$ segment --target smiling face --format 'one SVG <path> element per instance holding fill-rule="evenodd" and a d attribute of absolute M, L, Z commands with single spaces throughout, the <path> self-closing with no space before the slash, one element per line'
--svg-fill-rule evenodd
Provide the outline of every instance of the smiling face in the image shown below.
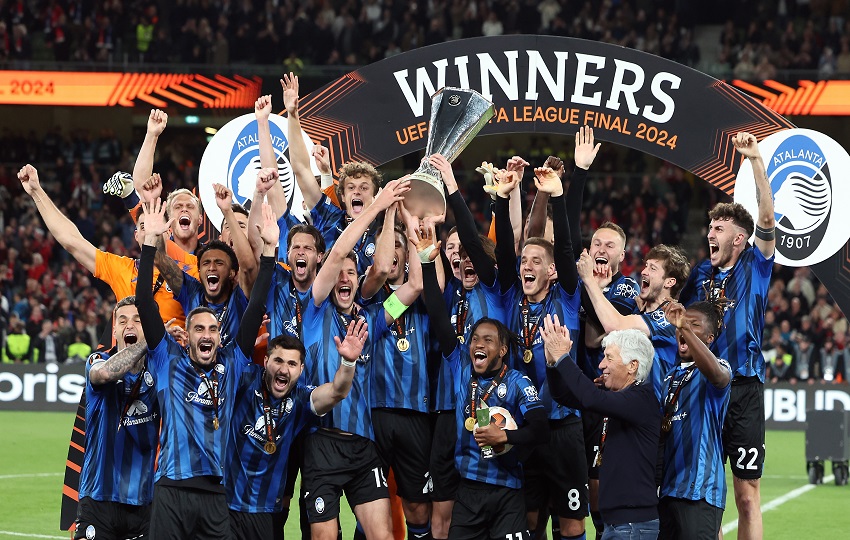
<path fill-rule="evenodd" d="M 355 174 L 345 179 L 341 187 L 342 200 L 343 206 L 348 216 L 355 219 L 367 208 L 371 205 L 374 199 L 374 183 L 370 176 L 363 174 Z"/>
<path fill-rule="evenodd" d="M 617 391 L 622 389 L 634 382 L 639 362 L 636 359 L 624 364 L 619 345 L 609 344 L 604 350 L 604 356 L 598 367 L 602 372 L 603 383 L 606 388 L 610 390 Z"/>
<path fill-rule="evenodd" d="M 548 252 L 541 246 L 533 244 L 528 244 L 523 249 L 520 264 L 520 278 L 522 282 L 523 293 L 533 302 L 538 302 L 542 300 L 549 288 L 550 279 L 554 276 L 555 270 L 554 262 Z"/>
<path fill-rule="evenodd" d="M 606 228 L 600 228 L 594 234 L 591 240 L 590 255 L 596 264 L 606 264 L 610 266 L 613 274 L 619 271 L 620 264 L 624 259 L 625 255 L 623 239 L 616 231 Z"/>
<path fill-rule="evenodd" d="M 445 255 L 451 266 L 452 272 L 457 279 L 462 280 L 461 265 L 461 254 L 460 256 L 461 245 L 459 239 L 458 233 L 455 231 L 447 237 L 445 247 Z"/>
<path fill-rule="evenodd" d="M 343 262 L 337 281 L 332 292 L 332 301 L 341 312 L 350 313 L 354 302 L 357 290 L 359 285 L 356 264 L 350 258 L 346 258 Z"/>
<path fill-rule="evenodd" d="M 138 311 L 135 305 L 125 305 L 118 308 L 114 314 L 113 333 L 119 351 L 144 339 L 144 333 L 142 328 Z"/>
<path fill-rule="evenodd" d="M 297 382 L 303 371 L 303 362 L 300 351 L 279 347 L 275 347 L 266 356 L 264 362 L 265 369 L 264 380 L 267 387 L 275 399 L 279 399 L 289 394 Z"/>
<path fill-rule="evenodd" d="M 207 299 L 213 303 L 220 303 L 229 296 L 233 289 L 236 273 L 232 268 L 232 264 L 229 255 L 220 249 L 210 249 L 204 252 L 200 260 L 198 269 L 200 280 L 204 288 Z"/>
<path fill-rule="evenodd" d="M 645 266 L 640 275 L 641 279 L 640 286 L 641 286 L 640 297 L 645 303 L 652 303 L 664 297 L 669 296 L 669 292 L 665 292 L 665 285 L 669 285 L 667 291 L 669 291 L 670 282 L 675 283 L 675 279 L 665 277 L 665 270 L 663 262 L 655 259 L 646 259 Z"/>
<path fill-rule="evenodd" d="M 688 309 L 684 315 L 689 323 L 694 334 L 707 345 L 712 344 L 715 338 L 712 332 L 709 319 L 705 314 L 700 311 Z M 677 327 L 676 336 L 678 343 L 678 354 L 681 360 L 685 362 L 692 361 L 692 354 L 679 329 Z"/>
<path fill-rule="evenodd" d="M 187 241 L 197 237 L 198 231 L 200 224 L 200 209 L 194 197 L 187 193 L 181 193 L 172 199 L 168 212 L 169 218 L 174 218 L 175 222 L 172 226 L 172 233 L 180 240 Z"/>
<path fill-rule="evenodd" d="M 299 284 L 309 286 L 315 278 L 317 273 L 317 267 L 321 260 L 321 255 L 318 251 L 314 237 L 306 233 L 297 233 L 292 236 L 288 250 L 287 256 L 287 260 L 291 270 L 291 274 L 294 281 Z"/>
<path fill-rule="evenodd" d="M 217 319 L 213 314 L 206 312 L 196 313 L 190 320 L 187 320 L 187 327 L 189 346 L 189 356 L 192 361 L 201 366 L 207 367 L 212 366 L 215 362 L 220 342 L 220 330 Z"/>
<path fill-rule="evenodd" d="M 485 322 L 477 326 L 472 336 L 470 346 L 470 356 L 473 369 L 478 375 L 497 369 L 501 368 L 503 358 L 507 353 L 507 345 L 502 343 L 499 334 L 498 328 L 493 324 Z"/>
<path fill-rule="evenodd" d="M 732 266 L 735 262 L 739 253 L 743 249 L 743 245 L 746 240 L 745 230 L 741 227 L 735 225 L 731 219 L 715 219 L 710 222 L 707 236 L 709 247 L 709 257 L 712 266 L 718 268 L 726 268 Z"/>

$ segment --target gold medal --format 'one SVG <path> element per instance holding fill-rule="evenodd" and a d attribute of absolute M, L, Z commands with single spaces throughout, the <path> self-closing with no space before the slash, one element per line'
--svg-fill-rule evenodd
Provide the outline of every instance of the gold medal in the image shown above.
<path fill-rule="evenodd" d="M 460 344 L 464 344 L 465 343 L 465 339 L 463 335 L 458 335 L 457 338 Z"/>
<path fill-rule="evenodd" d="M 219 421 L 220 420 L 216 417 L 214 417 L 212 423 L 214 430 L 218 430 L 220 426 Z"/>
<path fill-rule="evenodd" d="M 269 454 L 273 454 L 275 453 L 277 448 L 275 443 L 271 441 L 269 441 L 265 443 L 264 447 L 264 451 Z"/>
<path fill-rule="evenodd" d="M 410 347 L 410 342 L 405 338 L 401 338 L 397 340 L 397 348 L 401 353 L 408 351 Z"/>
<path fill-rule="evenodd" d="M 466 430 L 472 432 L 474 429 L 476 422 L 475 418 L 469 417 L 464 421 L 464 426 Z"/>
<path fill-rule="evenodd" d="M 523 354 L 523 362 L 527 364 L 531 362 L 533 358 L 533 354 L 531 350 L 530 349 L 526 349 Z"/>
<path fill-rule="evenodd" d="M 672 428 L 672 421 L 670 417 L 666 417 L 663 419 L 662 426 L 662 430 L 665 432 L 670 432 Z"/>

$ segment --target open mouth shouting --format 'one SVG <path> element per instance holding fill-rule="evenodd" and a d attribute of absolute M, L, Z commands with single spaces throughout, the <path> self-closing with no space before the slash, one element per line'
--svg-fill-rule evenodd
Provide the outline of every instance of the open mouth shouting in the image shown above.
<path fill-rule="evenodd" d="M 365 205 L 363 200 L 359 198 L 352 198 L 351 203 L 351 210 L 352 214 L 357 215 L 363 211 Z"/>
<path fill-rule="evenodd" d="M 677 333 L 678 349 L 679 356 L 686 357 L 689 349 L 688 345 L 685 341 L 681 333 Z"/>
<path fill-rule="evenodd" d="M 537 279 L 537 278 L 534 274 L 530 273 L 525 273 L 523 276 L 523 286 L 528 287 L 532 287 L 535 283 Z"/>
<path fill-rule="evenodd" d="M 482 350 L 476 350 L 472 356 L 474 369 L 475 367 L 477 372 L 485 369 L 487 365 L 487 354 Z"/>
<path fill-rule="evenodd" d="M 349 303 L 352 299 L 352 287 L 347 285 L 343 285 L 338 288 L 337 293 L 337 297 L 341 303 Z"/>
<path fill-rule="evenodd" d="M 300 258 L 295 260 L 294 267 L 296 276 L 302 277 L 306 276 L 307 272 L 307 263 L 306 259 Z"/>
<path fill-rule="evenodd" d="M 453 257 L 450 262 L 453 269 L 453 271 L 458 271 L 460 268 L 461 260 L 459 256 Z"/>
<path fill-rule="evenodd" d="M 288 385 L 290 381 L 288 374 L 284 373 L 277 373 L 272 380 L 272 391 L 277 394 L 282 394 L 285 392 Z"/>
<path fill-rule="evenodd" d="M 206 275 L 207 288 L 209 292 L 214 294 L 219 291 L 221 284 L 221 280 L 220 276 L 216 274 L 211 273 Z"/>
<path fill-rule="evenodd" d="M 198 341 L 197 348 L 198 353 L 199 357 L 198 360 L 207 360 L 211 359 L 213 354 L 215 345 L 213 340 L 209 339 L 202 339 Z"/>
<path fill-rule="evenodd" d="M 650 281 L 648 277 L 641 276 L 641 280 L 640 285 L 641 285 L 641 289 L 644 290 L 648 289 L 650 284 Z"/>
<path fill-rule="evenodd" d="M 189 231 L 191 224 L 191 218 L 189 214 L 185 213 L 181 214 L 178 220 L 178 226 L 181 230 L 185 231 Z"/>
<path fill-rule="evenodd" d="M 595 257 L 595 264 L 598 265 L 607 265 L 608 261 L 607 257 L 602 256 L 599 256 Z"/>
<path fill-rule="evenodd" d="M 136 333 L 131 331 L 127 332 L 123 335 L 124 339 L 125 345 L 129 346 L 134 344 L 138 342 L 138 337 Z"/>
<path fill-rule="evenodd" d="M 714 259 L 719 253 L 719 246 L 716 240 L 709 240 L 709 257 L 710 259 Z"/>

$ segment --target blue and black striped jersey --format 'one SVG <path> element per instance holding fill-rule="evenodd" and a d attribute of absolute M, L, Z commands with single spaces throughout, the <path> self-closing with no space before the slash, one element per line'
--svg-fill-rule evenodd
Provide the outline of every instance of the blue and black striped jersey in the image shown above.
<path fill-rule="evenodd" d="M 472 433 L 463 427 L 465 420 L 470 417 L 471 401 L 470 382 L 473 375 L 470 362 L 460 362 L 461 347 L 456 347 L 448 358 L 443 359 L 451 366 L 456 392 L 456 405 L 455 412 L 457 427 L 457 439 L 455 451 L 455 465 L 461 477 L 466 479 L 519 490 L 522 485 L 522 466 L 515 453 L 512 449 L 503 454 L 487 459 L 482 459 L 481 449 L 476 442 Z M 502 381 L 485 402 L 489 408 L 500 407 L 512 417 L 519 428 L 523 425 L 525 416 L 530 410 L 543 407 L 536 389 L 528 377 L 513 369 L 507 369 Z M 477 377 L 480 388 L 487 388 L 493 378 Z"/>
<path fill-rule="evenodd" d="M 765 363 L 761 348 L 767 297 L 774 260 L 773 256 L 766 259 L 757 247 L 750 246 L 744 250 L 731 270 L 721 271 L 712 267 L 709 260 L 704 261 L 693 269 L 685 286 L 680 295 L 680 301 L 686 306 L 697 301 L 712 300 L 721 297 L 727 299 L 724 318 L 724 329 L 710 349 L 719 357 L 727 359 L 732 367 L 733 376 L 757 377 L 764 383 Z"/>
<path fill-rule="evenodd" d="M 353 382 L 349 395 L 336 406 L 331 413 L 322 418 L 322 427 L 334 428 L 374 440 L 370 410 L 371 370 L 375 344 L 388 331 L 383 306 L 378 303 L 358 310 L 357 316 L 365 319 L 368 325 L 369 337 L 358 360 Z M 307 351 L 305 366 L 306 381 L 314 387 L 332 381 L 339 366 L 340 359 L 333 337 L 338 336 L 343 339 L 352 317 L 338 312 L 335 306 L 328 297 L 318 308 L 313 301 L 308 302 L 304 323 L 304 341 Z"/>
<path fill-rule="evenodd" d="M 225 461 L 225 481 L 226 495 L 229 508 L 235 511 L 250 513 L 268 513 L 281 511 L 283 506 L 283 494 L 287 479 L 287 466 L 290 447 L 297 434 L 315 417 L 311 409 L 310 397 L 313 387 L 297 384 L 287 396 L 277 400 L 267 392 L 269 402 L 275 453 L 267 453 L 264 446 L 269 442 L 263 403 L 263 380 L 264 368 L 253 363 L 244 373 L 237 392 Z"/>
<path fill-rule="evenodd" d="M 521 344 L 526 334 L 531 342 L 532 360 L 528 364 L 523 361 L 523 352 L 511 357 L 508 363 L 510 367 L 527 375 L 540 393 L 540 397 L 549 414 L 549 418 L 555 420 L 574 415 L 581 416 L 579 411 L 559 404 L 553 401 L 545 381 L 546 375 L 546 365 L 543 341 L 539 331 L 543 320 L 547 314 L 557 315 L 561 324 L 567 327 L 572 341 L 576 343 L 579 333 L 579 319 L 580 293 L 578 287 L 573 294 L 568 294 L 559 283 L 553 284 L 543 301 L 538 303 L 529 303 L 528 329 L 524 331 L 523 302 L 524 296 L 521 283 L 517 282 L 502 296 L 508 328 L 519 336 Z M 573 348 L 570 353 L 572 361 L 576 361 L 577 349 Z"/>
<path fill-rule="evenodd" d="M 695 501 L 704 499 L 712 506 L 725 508 L 726 486 L 722 437 L 722 429 L 727 409 L 731 388 L 731 384 L 720 390 L 709 382 L 695 366 L 675 366 L 663 379 L 665 395 L 661 399 L 662 405 L 668 399 L 668 395 L 675 391 L 676 381 L 684 385 L 679 394 L 671 417 L 672 425 L 664 446 L 664 465 L 660 496 L 665 496 Z M 729 364 L 721 359 L 720 364 L 729 370 Z M 685 382 L 689 374 L 691 379 Z"/>
<path fill-rule="evenodd" d="M 160 414 L 157 401 L 153 374 L 145 368 L 138 374 L 127 374 L 116 382 L 92 386 L 88 375 L 92 366 L 105 361 L 110 357 L 110 352 L 93 353 L 86 364 L 86 449 L 80 477 L 79 498 L 90 497 L 95 500 L 115 502 L 138 506 L 151 504 L 153 493 L 154 463 L 158 441 Z"/>
<path fill-rule="evenodd" d="M 155 349 L 149 351 L 148 366 L 154 377 L 160 406 L 163 416 L 160 451 L 156 480 L 166 477 L 172 480 L 181 480 L 201 476 L 223 476 L 224 470 L 223 453 L 231 423 L 236 392 L 242 373 L 250 362 L 233 340 L 226 346 L 218 349 L 216 365 L 202 378 L 190 360 L 187 351 L 166 334 Z M 214 418 L 218 418 L 219 429 L 214 429 Z M 215 387 L 211 393 L 209 385 Z"/>

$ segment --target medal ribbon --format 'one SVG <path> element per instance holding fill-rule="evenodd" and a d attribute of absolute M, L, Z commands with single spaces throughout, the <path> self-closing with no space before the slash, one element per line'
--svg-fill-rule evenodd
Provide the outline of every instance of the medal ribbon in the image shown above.
<path fill-rule="evenodd" d="M 402 315 L 394 320 L 394 324 L 396 331 L 396 336 L 398 340 L 406 338 L 405 329 L 406 325 L 405 323 L 406 311 Z M 393 294 L 393 291 L 387 283 L 384 283 L 383 288 L 386 293 L 387 297 Z"/>
<path fill-rule="evenodd" d="M 213 400 L 214 416 L 214 420 L 218 420 L 218 401 L 219 395 L 217 391 L 218 379 L 218 375 L 214 368 L 212 371 L 213 375 L 212 384 L 206 374 L 190 361 L 193 368 L 207 386 L 212 402 Z"/>
<path fill-rule="evenodd" d="M 725 293 L 726 284 L 734 269 L 729 269 L 718 285 L 715 284 L 715 279 L 717 272 L 716 268 L 712 267 L 711 278 L 708 285 L 704 284 L 706 300 L 713 301 L 726 298 Z"/>
<path fill-rule="evenodd" d="M 469 302 L 467 298 L 467 291 L 462 286 L 459 295 L 460 293 L 460 298 L 457 303 L 456 330 L 456 334 L 462 338 L 465 334 L 465 322 L 467 318 L 469 307 Z"/>
<path fill-rule="evenodd" d="M 668 389 L 664 404 L 664 419 L 668 420 L 671 418 L 681 390 L 692 380 L 692 376 L 696 366 L 694 365 L 687 368 L 683 374 L 678 380 L 674 376 L 668 385 Z"/>
<path fill-rule="evenodd" d="M 265 381 L 265 370 L 262 379 L 263 383 L 262 386 L 263 410 L 265 425 L 266 438 L 268 442 L 274 444 L 275 442 L 275 433 L 272 414 L 271 413 L 271 409 L 272 409 Z M 278 420 L 282 414 L 273 419 Z"/>
<path fill-rule="evenodd" d="M 522 327 L 521 331 L 524 348 L 526 350 L 531 350 L 535 334 L 537 333 L 541 317 L 538 317 L 536 321 L 533 325 L 530 325 L 530 306 L 527 296 L 523 296 L 522 302 L 520 306 Z"/>
<path fill-rule="evenodd" d="M 303 319 L 302 306 L 300 302 L 294 285 L 290 278 L 290 296 L 293 302 L 293 305 L 296 317 L 296 330 L 299 338 L 301 338 L 302 332 L 302 321 Z"/>
<path fill-rule="evenodd" d="M 471 378 L 470 385 L 471 400 L 470 407 L 470 416 L 474 421 L 477 420 L 476 415 L 476 411 L 480 402 L 486 402 L 492 392 L 502 381 L 507 369 L 507 364 L 503 363 L 503 367 L 497 376 L 493 378 L 485 394 L 478 400 L 478 391 L 479 387 L 477 378 L 474 374 Z"/>

